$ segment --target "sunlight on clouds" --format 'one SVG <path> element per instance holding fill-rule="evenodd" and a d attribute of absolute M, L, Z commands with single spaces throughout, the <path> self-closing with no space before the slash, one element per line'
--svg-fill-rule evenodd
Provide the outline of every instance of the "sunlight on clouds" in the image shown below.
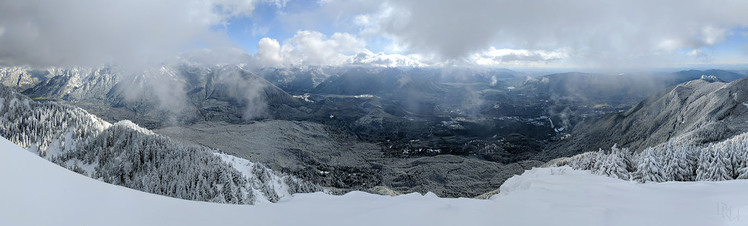
<path fill-rule="evenodd" d="M 277 66 L 363 64 L 368 61 L 373 65 L 435 65 L 466 64 L 470 65 L 569 64 L 585 67 L 637 67 L 660 66 L 678 57 L 698 63 L 705 59 L 728 60 L 720 48 L 728 43 L 735 52 L 740 52 L 746 41 L 744 28 L 748 26 L 748 1 L 728 0 L 716 2 L 705 0 L 684 1 L 676 0 L 661 0 L 600 1 L 590 0 L 566 1 L 547 0 L 527 1 L 500 0 L 432 1 L 426 3 L 416 0 L 321 0 L 313 3 L 283 0 L 113 0 L 105 2 L 94 0 L 66 1 L 39 0 L 35 1 L 0 1 L 0 63 L 42 65 L 142 64 L 167 61 L 182 52 L 197 48 L 230 48 L 257 45 L 256 64 Z M 253 20 L 258 4 L 271 5 L 259 9 L 276 11 L 277 17 Z M 495 49 L 496 45 L 512 49 Z M 246 26 L 242 30 L 231 26 Z M 235 40 L 248 40 L 238 44 Z"/>
<path fill-rule="evenodd" d="M 394 54 L 374 53 L 365 48 L 367 42 L 349 33 L 336 33 L 329 37 L 317 31 L 298 31 L 294 37 L 284 41 L 282 45 L 276 40 L 268 37 L 261 39 L 258 45 L 258 52 L 255 57 L 258 64 L 260 64 L 256 66 L 267 67 L 300 66 L 310 65 L 323 66 L 351 64 L 354 65 L 364 65 L 390 67 L 401 66 L 425 66 L 416 55 L 409 56 Z"/>
<path fill-rule="evenodd" d="M 385 0 L 373 12 L 357 16 L 355 22 L 362 30 L 389 38 L 394 41 L 392 45 L 404 47 L 404 52 L 425 55 L 433 55 L 441 61 L 452 61 L 471 57 L 498 43 L 518 49 L 548 49 L 568 48 L 566 57 L 591 65 L 645 66 L 661 60 L 664 55 L 684 55 L 681 49 L 697 49 L 714 45 L 726 41 L 731 29 L 748 26 L 748 15 L 742 9 L 748 8 L 748 1 L 722 1 L 718 3 L 702 0 L 684 2 L 675 0 L 653 1 L 643 0 L 621 1 L 557 1 L 551 0 L 529 1 L 512 1 L 508 0 L 486 1 L 475 0 L 461 1 L 435 1 L 425 4 L 416 0 Z M 515 56 L 526 59 L 528 55 L 516 54 Z M 496 61 L 484 59 L 483 63 Z"/>
<path fill-rule="evenodd" d="M 384 67 L 396 67 L 401 66 L 414 67 L 418 67 L 427 66 L 427 64 L 423 62 L 421 57 L 417 55 L 413 55 L 387 54 L 380 52 L 375 54 L 366 48 L 355 55 L 349 58 L 346 63 L 354 65 L 364 65 Z"/>
<path fill-rule="evenodd" d="M 570 57 L 566 50 L 562 49 L 553 51 L 520 49 L 497 49 L 494 47 L 490 47 L 489 50 L 476 54 L 472 58 L 476 65 L 491 66 L 499 66 L 503 65 L 520 66 L 526 66 L 542 64 L 547 64 L 553 61 L 561 60 Z"/>
<path fill-rule="evenodd" d="M 346 33 L 335 33 L 329 38 L 320 32 L 314 31 L 298 31 L 293 37 L 285 41 L 280 45 L 278 41 L 270 38 L 263 38 L 258 45 L 258 60 L 263 65 L 282 66 L 309 65 L 336 65 L 341 64 L 347 60 L 348 56 L 365 47 L 365 42 L 350 34 Z"/>
<path fill-rule="evenodd" d="M 259 60 L 261 65 L 272 67 L 277 66 L 282 66 L 283 62 L 280 55 L 281 49 L 279 42 L 277 40 L 266 37 L 261 39 L 258 45 L 258 52 L 256 56 Z"/>

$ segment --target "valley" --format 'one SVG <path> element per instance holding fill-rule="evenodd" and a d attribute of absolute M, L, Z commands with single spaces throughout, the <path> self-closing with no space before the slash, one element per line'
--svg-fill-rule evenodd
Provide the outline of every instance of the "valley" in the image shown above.
<path fill-rule="evenodd" d="M 340 193 L 353 190 L 380 192 L 382 187 L 397 193 L 432 192 L 444 197 L 474 197 L 494 190 L 511 176 L 541 165 L 550 159 L 608 147 L 617 142 L 628 145 L 621 136 L 607 136 L 610 142 L 595 142 L 595 147 L 568 148 L 568 144 L 583 145 L 586 135 L 578 135 L 577 125 L 586 128 L 599 117 L 611 113 L 620 114 L 648 95 L 675 84 L 699 78 L 706 73 L 716 74 L 725 79 L 737 79 L 743 75 L 725 71 L 683 71 L 674 73 L 618 75 L 571 73 L 536 76 L 503 69 L 480 69 L 460 68 L 449 70 L 422 68 L 313 67 L 292 69 L 263 69 L 253 72 L 234 65 L 213 66 L 184 62 L 146 71 L 141 74 L 124 74 L 113 68 L 64 68 L 42 69 L 4 68 L 0 80 L 38 101 L 56 101 L 80 107 L 110 122 L 129 120 L 180 142 L 201 145 L 266 165 L 272 169 L 290 174 Z"/>

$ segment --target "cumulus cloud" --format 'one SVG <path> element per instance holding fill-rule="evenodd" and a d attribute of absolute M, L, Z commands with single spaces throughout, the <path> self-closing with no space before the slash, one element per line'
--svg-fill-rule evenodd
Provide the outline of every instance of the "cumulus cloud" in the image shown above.
<path fill-rule="evenodd" d="M 257 48 L 258 50 L 256 57 L 259 61 L 260 65 L 271 66 L 281 66 L 285 63 L 282 57 L 281 59 L 281 47 L 278 41 L 271 38 L 265 37 L 260 40 Z"/>
<path fill-rule="evenodd" d="M 176 56 L 177 53 L 193 46 L 226 46 L 230 45 L 223 35 L 215 31 L 214 27 L 222 25 L 229 18 L 250 15 L 254 9 L 252 0 L 163 0 L 159 1 L 139 0 L 115 0 L 109 1 L 87 0 L 68 1 L 46 0 L 32 0 L 28 1 L 0 1 L 0 45 L 0 64 L 28 64 L 40 66 L 53 65 L 87 65 L 107 63 L 132 64 L 157 61 Z"/>
<path fill-rule="evenodd" d="M 293 37 L 287 40 L 281 45 L 277 40 L 270 38 L 265 38 L 261 39 L 258 45 L 258 51 L 257 58 L 261 65 L 266 66 L 286 66 L 309 65 L 336 65 L 346 61 L 348 55 L 352 54 L 365 47 L 364 41 L 348 33 L 335 33 L 330 37 L 316 31 L 298 31 Z"/>
<path fill-rule="evenodd" d="M 296 64 L 300 64 L 323 65 L 329 63 L 334 64 L 338 62 L 342 62 L 346 59 L 346 54 L 351 54 L 365 47 L 364 41 L 348 33 L 334 33 L 331 37 L 327 38 L 324 34 L 314 31 L 298 31 L 296 35 L 284 44 L 284 51 L 291 56 L 287 58 L 294 60 Z"/>
<path fill-rule="evenodd" d="M 347 33 L 335 33 L 329 37 L 317 31 L 299 31 L 291 38 L 284 41 L 282 46 L 279 41 L 268 37 L 261 39 L 258 44 L 258 53 L 255 55 L 257 66 L 262 67 L 280 67 L 314 65 L 316 66 L 355 65 L 381 66 L 386 67 L 409 66 L 425 66 L 419 56 L 415 55 L 409 55 L 374 53 L 366 48 L 366 42 L 362 39 L 354 35 Z"/>
<path fill-rule="evenodd" d="M 356 22 L 367 30 L 373 29 L 414 53 L 431 54 L 443 60 L 464 59 L 488 49 L 492 46 L 503 46 L 515 49 L 545 50 L 568 49 L 568 54 L 580 61 L 591 61 L 600 64 L 637 64 L 649 60 L 652 55 L 677 52 L 678 48 L 696 49 L 713 45 L 725 40 L 731 28 L 748 26 L 748 14 L 744 13 L 748 6 L 748 1 L 734 0 L 711 1 L 707 0 L 682 1 L 678 0 L 651 1 L 647 0 L 612 1 L 579 0 L 565 1 L 548 0 L 526 1 L 503 0 L 489 1 L 476 0 L 458 1 L 432 1 L 427 4 L 417 0 L 389 0 L 383 2 L 377 12 L 360 16 Z M 527 55 L 517 55 L 521 58 Z"/>
<path fill-rule="evenodd" d="M 400 66 L 415 67 L 427 66 L 427 64 L 422 61 L 419 56 L 415 55 L 405 56 L 407 55 L 393 54 L 387 54 L 380 52 L 375 54 L 366 48 L 355 55 L 350 57 L 346 63 L 354 65 L 364 65 L 386 67 L 396 67 Z"/>

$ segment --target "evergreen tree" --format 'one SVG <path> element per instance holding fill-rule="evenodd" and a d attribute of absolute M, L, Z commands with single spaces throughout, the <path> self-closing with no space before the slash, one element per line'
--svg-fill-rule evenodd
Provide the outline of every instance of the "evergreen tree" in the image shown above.
<path fill-rule="evenodd" d="M 675 146 L 671 145 L 671 149 L 668 150 L 667 164 L 665 168 L 665 175 L 667 180 L 684 181 L 688 181 L 693 180 L 694 174 L 694 169 L 695 165 L 689 159 L 689 147 L 683 145 L 679 146 Z"/>
<path fill-rule="evenodd" d="M 637 180 L 642 183 L 649 182 L 661 182 L 665 181 L 660 163 L 656 158 L 655 151 L 653 148 L 646 148 L 641 154 L 638 161 L 637 171 L 635 172 Z"/>
<path fill-rule="evenodd" d="M 715 145 L 710 148 L 712 152 L 715 152 L 714 156 L 709 167 L 707 171 L 707 177 L 704 178 L 707 180 L 714 181 L 718 181 L 729 180 L 733 179 L 729 168 L 730 166 L 730 159 L 726 151 L 721 147 L 719 147 L 723 145 Z"/>
<path fill-rule="evenodd" d="M 593 169 L 597 161 L 597 157 L 598 153 L 594 152 L 586 152 L 572 157 L 571 162 L 570 160 L 569 166 L 573 168 L 573 169 L 584 170 L 589 170 Z"/>
<path fill-rule="evenodd" d="M 710 172 L 709 170 L 712 164 L 712 162 L 714 158 L 714 152 L 709 149 L 711 148 L 702 148 L 699 153 L 700 153 L 698 160 L 698 164 L 696 172 L 696 180 L 699 181 L 711 181 L 710 176 L 711 178 Z"/>

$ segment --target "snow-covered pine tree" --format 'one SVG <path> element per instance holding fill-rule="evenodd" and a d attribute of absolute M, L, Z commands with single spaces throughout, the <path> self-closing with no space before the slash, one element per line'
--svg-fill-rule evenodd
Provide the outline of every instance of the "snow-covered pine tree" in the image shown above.
<path fill-rule="evenodd" d="M 748 136 L 737 136 L 734 138 L 737 142 L 735 144 L 737 147 L 737 151 L 740 159 L 742 160 L 739 165 L 738 170 L 738 175 L 737 179 L 748 179 Z"/>
<path fill-rule="evenodd" d="M 583 170 L 592 170 L 596 162 L 598 153 L 596 152 L 586 152 L 572 157 L 568 165 L 574 169 Z"/>
<path fill-rule="evenodd" d="M 727 165 L 727 169 L 728 173 L 732 179 L 737 179 L 740 174 L 739 170 L 745 166 L 745 160 L 743 154 L 743 149 L 739 145 L 739 141 L 736 139 L 729 139 L 723 142 L 725 144 L 724 148 L 728 158 Z"/>
<path fill-rule="evenodd" d="M 605 174 L 611 177 L 626 180 L 630 180 L 630 173 L 627 169 L 626 162 L 623 156 L 620 155 L 620 151 L 615 153 L 612 153 L 608 155 L 606 159 L 608 163 L 608 166 L 605 172 Z"/>
<path fill-rule="evenodd" d="M 715 152 L 711 151 L 709 147 L 705 148 L 700 148 L 699 152 L 699 156 L 697 165 L 696 176 L 696 181 L 710 181 L 709 176 L 710 178 L 709 172 L 714 156 Z"/>
<path fill-rule="evenodd" d="M 670 145 L 670 149 L 668 149 L 667 159 L 669 159 L 665 168 L 665 175 L 667 180 L 682 181 L 688 181 L 693 180 L 694 174 L 695 164 L 691 162 L 689 154 L 689 147 L 685 145 L 675 146 L 677 145 Z"/>
<path fill-rule="evenodd" d="M 728 154 L 724 150 L 724 143 L 717 144 L 712 144 L 702 149 L 702 153 L 699 159 L 699 167 L 697 170 L 697 181 L 717 181 L 728 180 L 732 179 L 731 175 L 728 168 L 730 161 Z"/>
<path fill-rule="evenodd" d="M 636 164 L 634 156 L 632 152 L 629 148 L 621 148 L 623 149 L 619 149 L 618 153 L 621 158 L 623 158 L 624 163 L 626 167 L 626 172 L 627 170 L 630 174 L 636 171 Z"/>
<path fill-rule="evenodd" d="M 710 145 L 710 151 L 715 152 L 713 156 L 714 156 L 709 167 L 707 171 L 707 176 L 704 178 L 708 181 L 718 181 L 729 180 L 733 179 L 733 178 L 729 169 L 730 163 L 730 158 L 727 153 L 724 149 L 724 143 L 720 143 L 716 145 Z"/>
<path fill-rule="evenodd" d="M 590 171 L 594 174 L 601 175 L 605 175 L 602 171 L 603 168 L 605 168 L 604 164 L 608 164 L 606 162 L 607 153 L 602 149 L 600 147 L 595 158 L 594 163 L 591 168 Z"/>
<path fill-rule="evenodd" d="M 663 174 L 663 170 L 655 154 L 655 148 L 646 148 L 640 155 L 638 162 L 637 171 L 635 172 L 637 181 L 644 183 L 649 182 L 661 182 L 665 181 Z"/>
<path fill-rule="evenodd" d="M 628 180 L 630 177 L 630 173 L 627 169 L 627 161 L 621 150 L 616 147 L 614 144 L 609 153 L 601 149 L 597 152 L 597 157 L 592 172 L 599 175 L 602 175 L 620 179 Z"/>

